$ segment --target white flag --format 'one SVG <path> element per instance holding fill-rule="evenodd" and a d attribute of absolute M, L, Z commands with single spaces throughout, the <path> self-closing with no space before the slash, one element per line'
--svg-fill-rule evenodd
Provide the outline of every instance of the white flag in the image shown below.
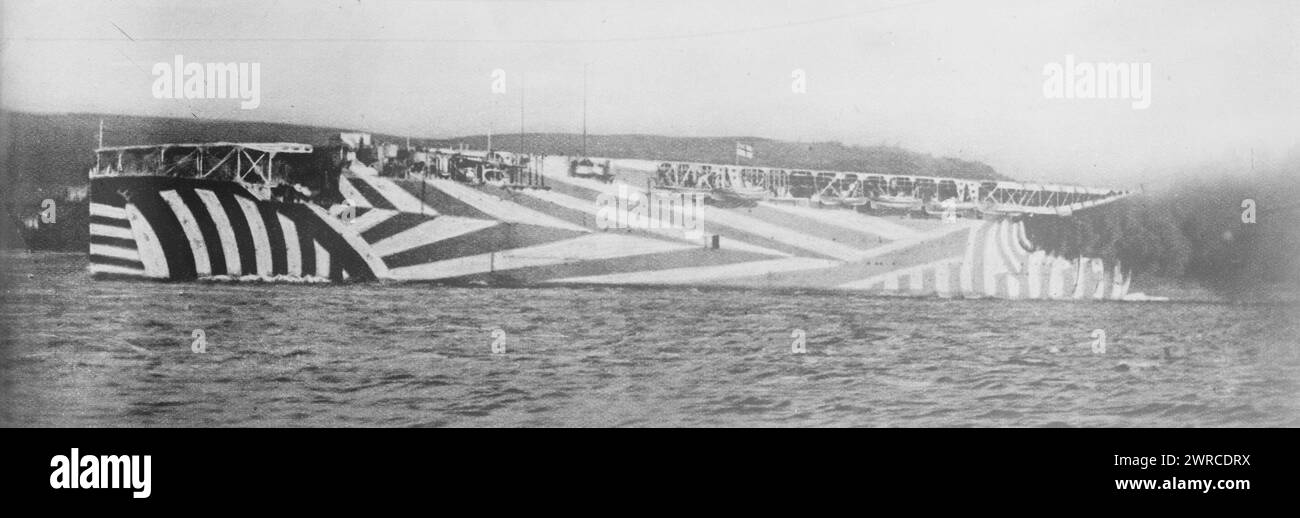
<path fill-rule="evenodd" d="M 745 144 L 737 142 L 736 145 L 736 155 L 743 158 L 754 159 L 754 152 L 752 146 Z"/>

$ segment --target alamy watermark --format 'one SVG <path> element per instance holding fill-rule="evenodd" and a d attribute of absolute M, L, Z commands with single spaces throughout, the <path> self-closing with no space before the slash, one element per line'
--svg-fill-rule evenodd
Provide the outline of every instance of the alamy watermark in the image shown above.
<path fill-rule="evenodd" d="M 1043 85 L 1043 95 L 1049 99 L 1132 99 L 1131 105 L 1134 110 L 1143 110 L 1150 107 L 1152 86 L 1151 63 L 1075 62 L 1075 55 L 1066 55 L 1064 64 L 1054 62 L 1045 64 L 1043 71 L 1045 78 Z"/>
<path fill-rule="evenodd" d="M 50 465 L 53 469 L 49 479 L 50 487 L 56 489 L 117 489 L 122 488 L 134 490 L 132 494 L 134 498 L 148 498 L 151 494 L 151 455 L 82 455 L 78 448 L 71 448 L 69 455 L 56 455 L 51 458 Z"/>
<path fill-rule="evenodd" d="M 698 239 L 703 237 L 703 209 L 705 196 L 701 194 L 671 193 L 652 192 L 647 195 L 637 190 L 629 189 L 626 184 L 619 184 L 617 194 L 603 193 L 597 196 L 596 226 L 602 230 L 612 228 L 649 229 L 683 229 L 686 239 Z"/>
<path fill-rule="evenodd" d="M 177 54 L 172 63 L 160 62 L 153 66 L 152 73 L 155 77 L 152 87 L 152 95 L 157 99 L 240 99 L 240 109 L 251 110 L 260 106 L 260 63 L 253 62 L 201 63 L 196 62 L 186 63 L 183 56 Z"/>

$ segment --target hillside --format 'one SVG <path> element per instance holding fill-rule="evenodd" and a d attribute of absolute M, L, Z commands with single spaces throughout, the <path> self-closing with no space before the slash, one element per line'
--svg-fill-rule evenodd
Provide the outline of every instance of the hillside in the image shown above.
<path fill-rule="evenodd" d="M 85 204 L 63 205 L 57 226 L 29 234 L 22 245 L 17 228 L 38 213 L 41 201 L 47 198 L 62 202 L 68 187 L 86 184 L 88 171 L 93 165 L 100 120 L 104 120 L 104 145 L 229 141 L 282 141 L 324 144 L 334 134 L 347 129 L 264 122 L 248 122 L 89 114 L 52 114 L 0 111 L 0 178 L 3 182 L 0 198 L 0 247 L 28 246 L 40 249 L 82 249 L 86 244 Z M 758 159 L 746 163 L 794 168 L 901 173 L 988 179 L 1002 178 L 990 167 L 980 163 L 933 157 L 898 148 L 846 146 L 836 142 L 796 143 L 749 137 L 673 137 L 649 135 L 590 135 L 586 147 L 591 156 L 732 163 L 736 141 L 753 145 Z M 583 147 L 581 134 L 536 133 L 524 135 L 528 152 L 548 154 L 579 154 Z M 479 150 L 488 146 L 485 134 L 454 138 L 432 139 L 411 137 L 412 144 L 453 147 L 462 144 Z M 519 135 L 498 135 L 493 143 L 499 150 L 518 151 Z M 377 141 L 404 141 L 406 137 L 374 133 Z"/>
<path fill-rule="evenodd" d="M 87 171 L 92 165 L 99 121 L 105 120 L 105 145 L 216 141 L 288 141 L 318 144 L 326 142 L 330 135 L 346 129 L 263 122 L 246 122 L 87 114 L 44 114 L 4 111 L 0 115 L 4 143 L 0 155 L 5 183 L 10 196 L 37 190 L 85 183 Z M 848 146 L 836 142 L 798 143 L 748 137 L 675 137 L 648 135 L 589 135 L 587 151 L 592 156 L 733 163 L 735 141 L 751 144 L 757 153 L 756 165 L 872 172 L 885 172 L 987 179 L 1002 179 L 990 166 L 981 163 L 934 157 L 895 147 L 877 146 L 868 147 Z M 535 133 L 524 136 L 528 152 L 548 154 L 577 154 L 582 148 L 581 134 Z M 485 148 L 488 140 L 484 134 L 464 137 L 437 139 L 412 138 L 413 144 L 451 146 L 462 143 L 472 148 Z M 498 149 L 518 150 L 519 135 L 498 135 L 493 142 Z M 406 137 L 375 133 L 376 139 L 397 141 Z"/>
<path fill-rule="evenodd" d="M 838 142 L 799 143 L 752 137 L 675 137 L 631 134 L 627 135 L 589 135 L 587 139 L 587 155 L 603 157 L 673 160 L 730 164 L 735 162 L 735 143 L 740 142 L 753 146 L 756 156 L 754 160 L 744 159 L 743 164 L 809 169 L 866 172 L 885 174 L 908 174 L 979 179 L 1007 179 L 986 164 L 949 158 L 939 158 L 890 146 L 847 146 Z M 525 134 L 525 151 L 537 153 L 573 155 L 582 153 L 582 134 L 555 133 Z M 449 139 L 431 140 L 435 145 L 452 146 L 462 143 L 471 148 L 486 148 L 487 135 L 474 135 Z M 521 147 L 519 134 L 496 135 L 492 144 L 499 149 L 516 152 Z"/>
<path fill-rule="evenodd" d="M 40 114 L 5 111 L 0 113 L 0 125 L 3 129 L 3 149 L 0 161 L 5 167 L 3 174 L 5 185 L 12 188 L 15 195 L 86 183 L 88 171 L 94 162 L 93 150 L 96 146 L 99 121 L 103 118 L 105 126 L 105 145 L 232 140 L 241 141 L 297 141 L 313 143 L 325 141 L 336 129 L 273 123 L 254 123 L 88 114 Z"/>

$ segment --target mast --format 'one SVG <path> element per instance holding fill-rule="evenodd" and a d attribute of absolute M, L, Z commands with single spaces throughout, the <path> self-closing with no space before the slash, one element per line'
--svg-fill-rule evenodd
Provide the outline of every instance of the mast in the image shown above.
<path fill-rule="evenodd" d="M 520 71 L 519 76 L 519 152 L 520 156 L 524 156 L 524 73 Z"/>
<path fill-rule="evenodd" d="M 488 156 L 490 156 L 492 149 L 492 126 L 491 117 L 487 118 L 488 125 L 487 130 L 487 146 Z M 493 113 L 496 108 L 495 96 L 493 98 Z"/>
<path fill-rule="evenodd" d="M 585 159 L 587 155 L 587 64 L 584 62 L 583 87 L 583 100 L 582 149 L 582 155 Z"/>
<path fill-rule="evenodd" d="M 103 131 L 104 123 L 102 117 L 99 122 L 98 141 L 98 146 L 96 149 L 96 167 L 95 171 L 99 175 L 101 166 L 100 161 L 100 154 L 98 150 L 103 148 Z"/>

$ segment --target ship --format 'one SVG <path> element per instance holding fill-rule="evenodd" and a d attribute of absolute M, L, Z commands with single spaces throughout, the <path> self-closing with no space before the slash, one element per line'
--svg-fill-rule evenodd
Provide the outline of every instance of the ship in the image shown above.
<path fill-rule="evenodd" d="M 979 181 L 947 179 L 940 179 L 934 183 L 934 194 L 926 199 L 923 209 L 927 216 L 949 219 L 960 217 L 975 217 L 978 213 L 979 205 L 976 200 L 980 186 Z"/>
<path fill-rule="evenodd" d="M 613 181 L 614 177 L 612 173 L 610 160 L 598 161 L 588 156 L 587 149 L 587 72 L 586 65 L 584 65 L 583 84 L 583 103 L 582 146 L 580 156 L 570 159 L 569 175 L 573 177 L 593 179 L 609 183 Z"/>
<path fill-rule="evenodd" d="M 461 149 L 416 149 L 393 156 L 423 157 L 422 166 L 378 167 L 381 143 L 336 139 L 321 145 L 277 142 L 225 142 L 99 147 L 90 177 L 90 271 L 96 276 L 164 281 L 345 282 L 413 282 L 473 286 L 667 286 L 841 290 L 877 295 L 1026 299 L 1123 299 L 1133 278 L 1120 264 L 1087 257 L 1057 257 L 1036 246 L 1026 235 L 1025 218 L 1046 214 L 1061 216 L 1103 205 L 1132 194 L 1125 190 L 1011 182 L 976 182 L 960 179 L 612 158 L 614 181 L 570 175 L 574 156 L 507 154 Z M 616 226 L 598 224 L 601 211 L 613 206 L 644 217 L 660 217 L 664 224 Z M 696 209 L 681 200 L 719 195 L 745 203 L 712 203 Z M 886 209 L 891 203 L 911 212 L 902 215 Z"/>
<path fill-rule="evenodd" d="M 768 194 L 767 189 L 756 183 L 754 177 L 745 173 L 739 166 L 719 166 L 715 168 L 710 168 L 712 176 L 707 182 L 711 187 L 709 194 L 710 199 L 717 203 L 725 206 L 740 205 L 748 205 L 766 198 Z"/>
<path fill-rule="evenodd" d="M 583 156 L 574 159 L 570 161 L 569 175 L 574 177 L 594 179 L 608 183 L 612 182 L 614 177 L 610 170 L 610 161 L 597 162 L 589 157 Z"/>
<path fill-rule="evenodd" d="M 923 199 L 918 193 L 920 189 L 912 177 L 900 176 L 888 179 L 887 184 L 882 188 L 877 190 L 870 198 L 871 208 L 877 210 L 895 210 L 909 212 L 918 211 L 923 208 Z"/>

